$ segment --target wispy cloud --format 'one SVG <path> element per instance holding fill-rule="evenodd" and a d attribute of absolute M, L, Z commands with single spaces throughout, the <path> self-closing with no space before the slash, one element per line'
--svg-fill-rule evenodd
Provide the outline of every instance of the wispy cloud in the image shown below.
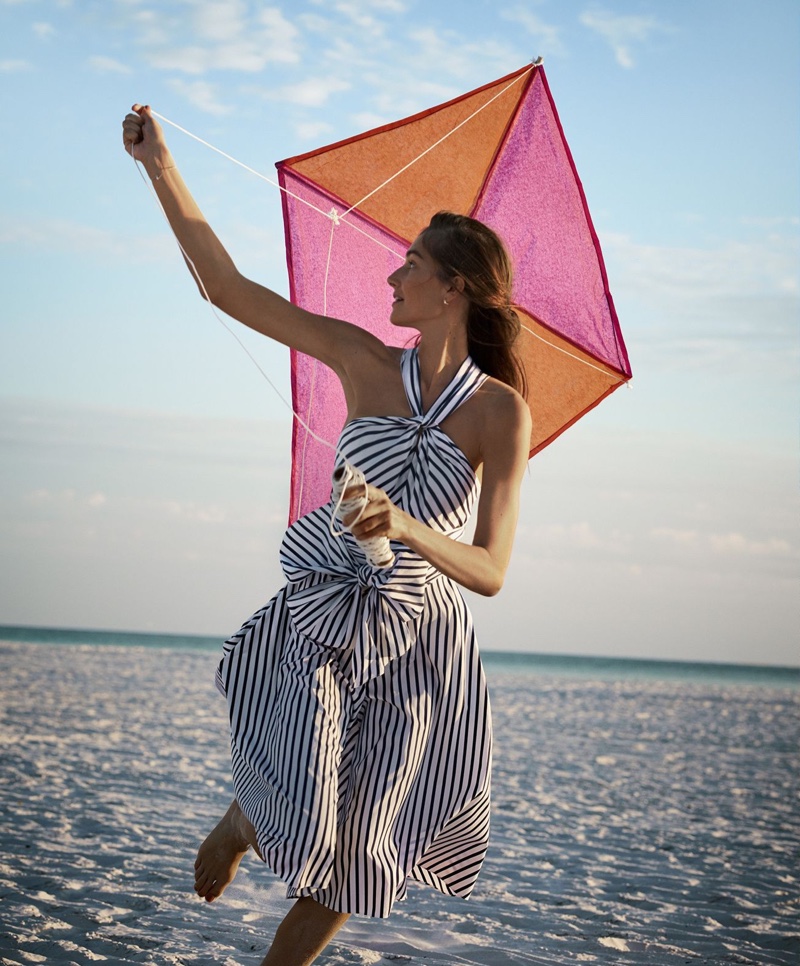
<path fill-rule="evenodd" d="M 406 55 L 413 72 L 413 82 L 418 82 L 421 78 L 431 75 L 431 65 L 436 64 L 436 75 L 446 74 L 454 80 L 471 76 L 477 58 L 484 66 L 490 78 L 492 73 L 507 73 L 509 64 L 518 66 L 513 52 L 508 45 L 491 37 L 482 37 L 478 42 L 455 30 L 441 30 L 432 26 L 415 28 L 409 31 L 408 36 L 412 43 Z"/>
<path fill-rule="evenodd" d="M 717 532 L 703 532 L 699 530 L 664 527 L 656 527 L 649 532 L 655 544 L 674 554 L 687 566 L 697 566 L 703 563 L 711 567 L 745 564 L 748 559 L 755 565 L 759 561 L 766 565 L 782 565 L 789 561 L 797 561 L 798 552 L 785 537 L 772 535 L 766 536 L 749 536 L 739 531 Z"/>
<path fill-rule="evenodd" d="M 119 234 L 89 225 L 63 219 L 49 218 L 14 217 L 0 215 L 0 244 L 19 248 L 34 249 L 38 252 L 55 252 L 73 255 L 84 254 L 133 260 L 139 263 L 159 261 L 175 249 L 174 241 L 162 233 L 145 241 L 140 235 L 136 237 Z"/>
<path fill-rule="evenodd" d="M 24 503 L 34 507 L 62 508 L 66 506 L 75 507 L 87 507 L 93 510 L 108 504 L 108 496 L 103 491 L 81 492 L 74 488 L 67 488 L 55 490 L 44 487 L 40 487 L 24 494 L 22 498 Z"/>
<path fill-rule="evenodd" d="M 347 81 L 325 76 L 327 77 L 308 77 L 294 84 L 269 89 L 264 95 L 269 98 L 307 107 L 319 107 L 325 105 L 332 94 L 351 89 L 351 84 Z"/>
<path fill-rule="evenodd" d="M 668 32 L 671 28 L 654 17 L 650 16 L 624 15 L 616 14 L 599 7 L 593 7 L 583 12 L 580 17 L 580 23 L 599 34 L 611 47 L 617 62 L 622 68 L 630 69 L 635 66 L 633 51 L 635 45 L 644 43 L 655 33 Z"/>
<path fill-rule="evenodd" d="M 325 122 L 311 122 L 300 122 L 295 125 L 295 132 L 302 141 L 318 143 L 333 134 L 333 129 L 331 125 Z"/>
<path fill-rule="evenodd" d="M 526 58 L 513 44 L 491 35 L 474 39 L 456 20 L 442 28 L 436 15 L 408 17 L 409 4 L 403 0 L 338 0 L 309 3 L 301 10 L 273 5 L 260 8 L 243 0 L 189 0 L 156 8 L 118 0 L 115 9 L 116 22 L 125 26 L 148 66 L 166 74 L 169 79 L 183 78 L 188 83 L 172 85 L 194 104 L 217 115 L 227 113 L 235 98 L 231 78 L 249 76 L 235 94 L 247 91 L 258 96 L 281 100 L 310 112 L 293 119 L 296 126 L 330 121 L 312 114 L 330 103 L 331 95 L 359 86 L 358 114 L 370 118 L 366 126 L 353 119 L 357 129 L 410 114 L 460 93 L 466 84 L 503 73 Z M 550 50 L 558 47 L 557 29 L 517 6 L 514 13 L 546 39 Z M 209 84 L 224 83 L 230 95 L 223 98 L 220 88 L 188 84 L 189 79 Z M 482 65 L 480 79 L 475 77 L 476 62 Z M 308 61 L 307 51 L 317 50 L 312 63 Z M 217 74 L 226 71 L 224 82 Z"/>
<path fill-rule="evenodd" d="M 233 109 L 231 105 L 223 103 L 218 96 L 218 86 L 210 82 L 201 80 L 189 81 L 177 78 L 170 81 L 169 86 L 183 97 L 191 104 L 203 111 L 216 116 L 222 116 L 232 113 Z"/>
<path fill-rule="evenodd" d="M 507 21 L 520 24 L 530 33 L 538 45 L 535 55 L 562 55 L 565 51 L 560 30 L 557 26 L 547 23 L 528 7 L 518 6 L 500 12 L 500 16 Z"/>
<path fill-rule="evenodd" d="M 251 73 L 257 73 L 274 63 L 293 64 L 300 60 L 300 37 L 297 29 L 278 8 L 266 7 L 251 17 L 247 6 L 238 0 L 199 0 L 191 5 L 187 22 L 153 20 L 148 16 L 140 16 L 139 23 L 147 59 L 153 67 L 198 75 L 214 70 Z M 187 36 L 191 37 L 192 43 L 181 44 L 174 41 Z"/>
<path fill-rule="evenodd" d="M 100 73 L 130 74 L 132 71 L 130 67 L 113 58 L 102 55 L 97 55 L 89 57 L 88 62 L 89 66 L 94 70 Z"/>
<path fill-rule="evenodd" d="M 336 2 L 328 2 L 324 4 L 326 11 L 338 15 L 337 20 L 343 19 L 354 27 L 364 36 L 383 36 L 386 28 L 385 22 L 380 20 L 376 14 L 402 15 L 407 12 L 408 5 L 400 0 L 336 0 Z M 318 0 L 314 0 L 318 6 L 324 6 Z"/>
<path fill-rule="evenodd" d="M 656 288 L 659 297 L 680 294 L 689 299 L 700 297 L 763 296 L 798 293 L 798 266 L 800 262 L 800 238 L 792 234 L 771 233 L 753 241 L 729 241 L 715 247 L 668 247 L 637 243 L 627 236 L 611 233 L 603 234 L 603 242 L 619 265 L 626 281 L 651 292 Z"/>
<path fill-rule="evenodd" d="M 33 69 L 33 65 L 30 61 L 19 58 L 14 59 L 0 59 L 0 73 L 15 73 L 27 71 Z"/>
<path fill-rule="evenodd" d="M 736 555 L 786 557 L 793 554 L 791 545 L 785 538 L 773 537 L 766 539 L 751 539 L 738 532 L 731 532 L 724 534 L 712 534 L 709 539 L 712 550 L 717 553 Z"/>
<path fill-rule="evenodd" d="M 48 22 L 36 22 L 32 24 L 32 29 L 35 35 L 40 39 L 46 39 L 54 36 L 56 32 L 54 25 Z"/>
<path fill-rule="evenodd" d="M 618 308 L 647 330 L 647 344 L 661 365 L 673 365 L 677 354 L 685 365 L 720 364 L 727 369 L 743 367 L 752 369 L 756 361 L 754 353 L 768 354 L 772 365 L 789 369 L 797 349 L 797 318 L 800 311 L 800 283 L 798 273 L 800 242 L 795 235 L 771 233 L 755 241 L 729 241 L 715 247 L 670 247 L 638 244 L 628 237 L 611 234 L 602 237 Z"/>

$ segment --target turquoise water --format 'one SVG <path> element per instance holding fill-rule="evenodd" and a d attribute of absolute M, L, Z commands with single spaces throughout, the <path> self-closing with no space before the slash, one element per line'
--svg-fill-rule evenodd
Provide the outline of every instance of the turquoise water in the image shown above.
<path fill-rule="evenodd" d="M 483 650 L 482 655 L 488 674 L 493 672 L 526 675 L 547 675 L 612 680 L 638 679 L 659 680 L 683 680 L 698 683 L 761 684 L 767 686 L 800 689 L 800 668 L 702 662 L 694 662 L 492 651 Z M 13 626 L 0 626 L 0 640 L 22 642 L 69 645 L 161 648 L 171 650 L 220 651 L 221 637 Z"/>

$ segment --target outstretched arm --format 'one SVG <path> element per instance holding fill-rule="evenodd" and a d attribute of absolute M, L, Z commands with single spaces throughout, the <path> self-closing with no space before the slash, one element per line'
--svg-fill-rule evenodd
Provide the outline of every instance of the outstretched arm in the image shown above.
<path fill-rule="evenodd" d="M 256 331 L 316 358 L 332 368 L 345 383 L 344 363 L 359 349 L 377 349 L 381 343 L 365 331 L 344 321 L 326 318 L 303 310 L 276 293 L 240 274 L 229 254 L 208 224 L 182 178 L 167 145 L 161 127 L 152 115 L 149 107 L 136 104 L 123 121 L 123 141 L 126 151 L 142 164 L 151 180 L 171 226 L 187 258 L 193 264 L 199 289 L 215 306 Z"/>
<path fill-rule="evenodd" d="M 461 543 L 435 530 L 396 507 L 382 490 L 368 486 L 369 504 L 360 520 L 351 529 L 358 539 L 376 536 L 386 536 L 404 543 L 443 573 L 468 589 L 486 596 L 493 596 L 501 589 L 510 559 L 518 516 L 520 484 L 527 465 L 531 428 L 530 411 L 521 396 L 509 391 L 496 400 L 487 416 L 482 437 L 483 479 L 475 533 L 472 544 Z"/>

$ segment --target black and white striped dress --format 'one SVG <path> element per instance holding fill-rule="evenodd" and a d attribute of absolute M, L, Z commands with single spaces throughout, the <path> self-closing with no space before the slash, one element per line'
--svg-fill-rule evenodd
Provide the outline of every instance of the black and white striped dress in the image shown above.
<path fill-rule="evenodd" d="M 350 534 L 331 536 L 329 504 L 300 519 L 287 531 L 280 553 L 288 584 L 225 643 L 217 678 L 230 708 L 233 783 L 239 804 L 257 831 L 260 853 L 274 872 L 288 883 L 288 896 L 309 896 L 337 911 L 384 917 L 405 893 L 407 878 L 418 879 L 450 895 L 469 896 L 486 852 L 489 826 L 491 730 L 488 696 L 469 611 L 455 584 L 402 544 L 393 543 L 397 562 L 385 571 L 370 566 Z M 400 507 L 437 530 L 459 538 L 478 495 L 478 483 L 467 458 L 438 425 L 474 393 L 486 378 L 469 357 L 429 411 L 423 414 L 416 348 L 403 353 L 401 367 L 411 417 L 359 417 L 344 427 L 339 449 Z"/>

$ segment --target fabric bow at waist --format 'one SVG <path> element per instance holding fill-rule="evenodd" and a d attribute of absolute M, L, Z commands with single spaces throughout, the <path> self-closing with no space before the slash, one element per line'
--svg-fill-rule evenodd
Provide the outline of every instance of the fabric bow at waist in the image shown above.
<path fill-rule="evenodd" d="M 355 688 L 382 674 L 388 663 L 404 654 L 416 639 L 415 619 L 423 613 L 425 584 L 436 572 L 423 559 L 400 551 L 392 568 L 378 570 L 346 553 L 324 562 L 300 560 L 296 555 L 285 553 L 285 547 L 280 559 L 289 584 L 286 597 L 293 625 L 298 633 L 322 645 L 342 652 L 342 670 Z"/>

